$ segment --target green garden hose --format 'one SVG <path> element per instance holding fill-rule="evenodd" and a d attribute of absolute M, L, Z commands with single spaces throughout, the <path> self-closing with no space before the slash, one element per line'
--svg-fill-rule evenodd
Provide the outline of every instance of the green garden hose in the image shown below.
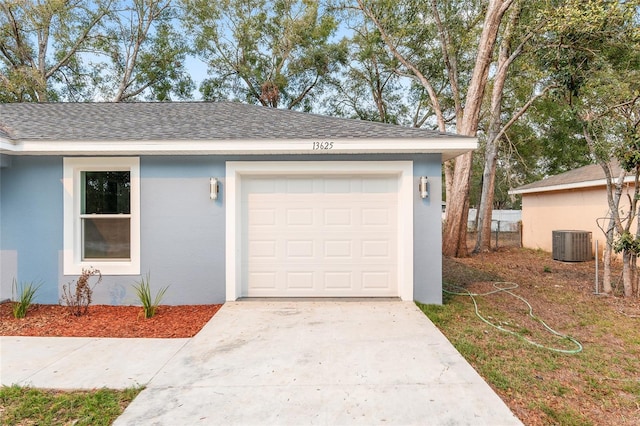
<path fill-rule="evenodd" d="M 527 300 L 511 291 L 519 287 L 516 283 L 508 282 L 494 282 L 493 285 L 496 289 L 492 291 L 484 293 L 472 293 L 462 287 L 456 287 L 461 291 L 450 291 L 443 288 L 443 292 L 453 295 L 464 296 L 468 296 L 472 299 L 475 309 L 476 315 L 485 323 L 501 331 L 511 334 L 520 338 L 528 343 L 537 347 L 561 353 L 570 354 L 576 354 L 582 351 L 583 348 L 580 342 L 572 337 L 560 333 L 552 329 L 544 321 L 533 314 L 533 309 Z M 533 341 L 521 334 L 498 325 L 491 322 L 485 318 L 480 313 L 476 298 L 482 296 L 487 296 L 498 293 L 505 293 L 522 301 L 527 305 L 529 310 L 528 315 L 533 319 L 543 325 L 545 329 L 554 335 L 572 342 L 577 348 L 568 350 L 559 348 L 549 347 Z"/>

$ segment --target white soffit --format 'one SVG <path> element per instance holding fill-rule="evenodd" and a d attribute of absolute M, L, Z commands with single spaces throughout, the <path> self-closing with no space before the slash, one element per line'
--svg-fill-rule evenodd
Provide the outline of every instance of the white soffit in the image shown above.
<path fill-rule="evenodd" d="M 0 138 L 0 153 L 23 155 L 187 155 L 205 155 L 209 154 L 230 155 L 275 154 L 337 154 L 398 153 L 441 154 L 444 161 L 473 150 L 478 146 L 477 139 L 466 137 L 445 137 L 429 139 L 390 139 L 290 140 L 232 140 L 138 141 L 19 141 L 14 143 Z"/>

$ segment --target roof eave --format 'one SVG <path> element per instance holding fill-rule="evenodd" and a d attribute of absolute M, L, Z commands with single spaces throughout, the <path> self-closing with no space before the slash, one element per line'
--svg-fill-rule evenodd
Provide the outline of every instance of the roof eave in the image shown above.
<path fill-rule="evenodd" d="M 595 180 L 581 182 L 553 185 L 531 188 L 524 188 L 520 189 L 518 188 L 508 191 L 508 195 L 517 195 L 538 193 L 547 192 L 559 191 L 606 186 L 606 179 L 601 179 Z M 634 178 L 633 176 L 626 176 L 623 182 L 633 182 Z"/>
<path fill-rule="evenodd" d="M 0 152 L 15 155 L 215 155 L 288 154 L 300 155 L 313 154 L 419 153 L 434 154 L 442 154 L 442 162 L 478 148 L 477 139 L 465 137 L 439 137 L 431 139 L 335 139 L 327 138 L 321 139 L 277 140 L 194 140 L 110 141 L 106 140 L 96 141 L 62 141 L 20 140 L 15 143 L 0 139 Z"/>
<path fill-rule="evenodd" d="M 0 153 L 10 152 L 14 150 L 15 150 L 15 144 L 10 140 L 0 135 Z"/>

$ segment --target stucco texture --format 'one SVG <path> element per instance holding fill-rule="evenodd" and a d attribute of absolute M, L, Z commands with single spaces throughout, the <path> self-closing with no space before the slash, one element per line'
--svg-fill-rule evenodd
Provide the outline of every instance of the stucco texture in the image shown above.
<path fill-rule="evenodd" d="M 608 206 L 606 187 L 597 187 L 557 191 L 542 192 L 522 195 L 522 202 L 523 246 L 529 248 L 552 252 L 552 230 L 571 230 L 590 231 L 592 236 L 593 251 L 598 240 L 599 252 L 603 249 L 605 241 L 605 235 L 598 225 L 605 226 L 607 222 Z M 621 201 L 621 206 L 629 206 L 624 197 Z"/>

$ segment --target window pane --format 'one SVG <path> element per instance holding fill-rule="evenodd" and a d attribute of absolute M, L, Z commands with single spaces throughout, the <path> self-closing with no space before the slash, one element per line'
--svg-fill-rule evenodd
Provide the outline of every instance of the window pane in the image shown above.
<path fill-rule="evenodd" d="M 83 197 L 83 214 L 130 214 L 130 171 L 101 171 L 99 172 L 83 172 L 83 182 L 84 186 Z"/>
<path fill-rule="evenodd" d="M 130 218 L 98 218 L 86 218 L 82 219 L 83 234 L 83 260 L 88 259 L 130 259 Z"/>

